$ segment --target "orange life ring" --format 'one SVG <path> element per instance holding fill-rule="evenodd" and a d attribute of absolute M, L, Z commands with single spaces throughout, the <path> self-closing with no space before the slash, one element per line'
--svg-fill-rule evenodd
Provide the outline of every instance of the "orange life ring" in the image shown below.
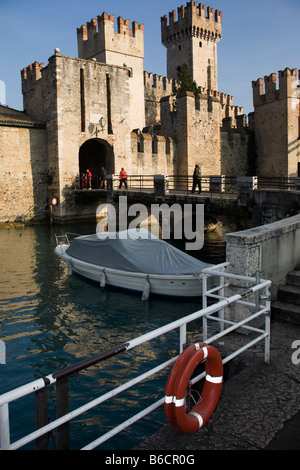
<path fill-rule="evenodd" d="M 173 367 L 168 379 L 165 391 L 165 396 L 164 407 L 166 416 L 169 423 L 175 430 L 191 434 L 195 433 L 207 423 L 214 411 L 219 400 L 222 388 L 223 380 L 223 366 L 222 359 L 217 349 L 204 343 L 197 343 L 189 346 L 181 353 Z M 186 391 L 188 386 L 189 381 L 196 367 L 205 360 L 206 375 L 205 381 L 200 398 L 190 413 L 186 413 L 185 404 Z"/>

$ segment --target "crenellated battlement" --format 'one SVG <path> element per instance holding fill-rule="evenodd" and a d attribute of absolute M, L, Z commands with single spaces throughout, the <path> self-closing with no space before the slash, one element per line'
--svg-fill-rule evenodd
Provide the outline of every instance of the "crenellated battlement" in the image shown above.
<path fill-rule="evenodd" d="M 169 13 L 169 23 L 168 20 L 168 16 L 164 15 L 161 19 L 162 41 L 164 45 L 165 45 L 187 35 L 191 35 L 201 38 L 218 42 L 222 36 L 222 12 L 206 6 L 200 3 L 199 5 L 193 1 L 189 1 L 186 6 L 182 5 L 177 10 L 177 19 L 176 16 L 176 9 Z"/>
<path fill-rule="evenodd" d="M 219 103 L 220 109 L 220 123 L 224 118 L 231 119 L 231 127 L 236 128 L 238 117 L 243 114 L 243 108 L 234 104 L 234 97 L 216 90 L 207 89 L 203 87 L 199 87 L 199 94 L 195 98 L 195 108 L 199 107 L 200 99 L 207 103 L 211 100 Z M 149 106 L 150 101 L 157 103 L 162 99 L 166 98 L 169 103 L 170 97 L 173 95 L 176 83 L 178 86 L 178 81 L 174 79 L 171 79 L 151 73 L 145 72 L 144 73 L 145 98 Z M 174 111 L 174 98 L 170 104 L 170 111 L 168 112 Z M 156 116 L 158 116 L 158 108 L 157 112 Z"/>
<path fill-rule="evenodd" d="M 22 80 L 26 80 L 30 79 L 37 80 L 41 78 L 41 71 L 43 67 L 44 69 L 44 63 L 38 63 L 36 60 L 35 62 L 31 64 L 22 70 L 21 73 Z"/>
<path fill-rule="evenodd" d="M 91 21 L 77 29 L 78 38 L 84 41 L 88 41 L 89 39 L 93 39 L 95 33 L 100 33 L 108 26 L 109 30 L 114 32 L 114 27 L 115 15 L 109 15 L 105 12 L 103 12 L 102 15 L 98 16 L 96 20 L 94 17 Z M 135 38 L 138 32 L 144 32 L 144 24 L 138 24 L 136 21 L 132 22 L 132 29 L 130 29 L 130 23 L 129 19 L 124 19 L 121 17 L 117 17 L 117 34 L 130 37 Z"/>
<path fill-rule="evenodd" d="M 168 94 L 172 94 L 174 90 L 175 85 L 177 82 L 175 79 L 164 77 L 160 75 L 155 74 L 144 71 L 144 85 L 146 89 L 150 89 L 160 91 L 164 91 Z"/>
<path fill-rule="evenodd" d="M 143 66 L 144 54 L 144 25 L 134 21 L 130 27 L 130 21 L 119 16 L 117 19 L 117 33 L 115 30 L 115 16 L 103 12 L 97 19 L 93 18 L 91 21 L 77 29 L 78 57 L 81 59 L 91 60 L 112 66 L 128 68 L 128 75 L 130 78 L 128 85 L 128 92 L 132 99 L 130 114 L 130 119 L 133 126 L 137 125 L 144 125 L 145 117 L 145 109 L 141 104 L 144 100 Z"/>
<path fill-rule="evenodd" d="M 300 70 L 299 72 L 295 69 L 286 68 L 285 70 L 277 72 L 279 74 L 272 73 L 268 76 L 266 76 L 255 81 L 252 81 L 253 97 L 254 106 L 258 106 L 272 102 L 277 100 L 291 98 L 295 97 L 295 95 L 297 88 L 297 81 L 300 76 Z M 278 87 L 276 86 L 278 81 Z"/>
<path fill-rule="evenodd" d="M 117 27 L 115 27 L 115 16 L 103 12 L 97 19 L 93 18 L 91 21 L 77 29 L 78 57 L 82 59 L 93 60 L 110 65 L 121 66 L 126 66 L 132 70 L 131 76 L 140 76 L 140 81 L 142 86 L 142 80 L 144 52 L 144 24 L 139 24 L 135 21 L 130 25 L 129 19 L 123 19 L 120 15 L 117 19 Z M 139 93 L 142 94 L 142 88 Z"/>
<path fill-rule="evenodd" d="M 35 62 L 31 64 L 25 68 L 21 71 L 22 93 L 24 94 L 28 92 L 34 88 L 35 84 L 42 76 L 42 70 L 44 67 L 44 63 L 40 63 L 36 61 Z"/>

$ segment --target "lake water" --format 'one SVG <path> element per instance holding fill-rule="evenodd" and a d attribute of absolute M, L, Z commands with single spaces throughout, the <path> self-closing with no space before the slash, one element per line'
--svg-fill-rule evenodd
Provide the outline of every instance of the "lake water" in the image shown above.
<path fill-rule="evenodd" d="M 82 224 L 78 226 L 40 226 L 0 229 L 0 339 L 6 344 L 6 364 L 0 364 L 0 394 L 42 377 L 83 359 L 132 339 L 195 311 L 201 307 L 200 300 L 170 300 L 152 297 L 147 301 L 142 301 L 139 294 L 101 287 L 76 276 L 69 277 L 65 264 L 54 255 L 55 235 L 69 231 L 85 234 L 96 232 L 92 224 Z M 75 408 L 161 362 L 169 358 L 170 353 L 175 352 L 178 346 L 178 335 L 172 332 L 165 341 L 157 340 L 107 361 L 71 377 L 70 382 L 71 401 L 70 408 Z M 147 406 L 164 396 L 166 377 L 159 377 L 150 383 L 145 383 L 71 422 L 71 449 L 78 449 Z M 161 406 L 157 411 L 104 444 L 99 448 L 119 450 L 131 449 L 167 423 Z M 34 430 L 34 394 L 10 404 L 11 428 L 11 442 Z M 225 249 L 222 232 L 214 232 L 206 235 L 204 247 L 197 257 L 209 263 L 223 262 L 225 258 Z M 55 420 L 54 398 L 50 393 L 50 419 Z M 55 432 L 48 448 L 55 449 Z M 34 448 L 32 443 L 27 449 Z M 198 330 L 195 325 L 195 336 Z"/>

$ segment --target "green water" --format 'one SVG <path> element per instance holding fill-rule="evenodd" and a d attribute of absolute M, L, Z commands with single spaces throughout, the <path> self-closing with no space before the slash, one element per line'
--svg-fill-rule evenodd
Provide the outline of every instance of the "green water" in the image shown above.
<path fill-rule="evenodd" d="M 0 394 L 44 376 L 90 356 L 123 343 L 202 308 L 199 300 L 172 300 L 151 297 L 148 302 L 142 301 L 140 295 L 108 288 L 102 289 L 97 285 L 76 276 L 69 277 L 65 264 L 54 255 L 55 234 L 63 234 L 67 230 L 78 233 L 86 234 L 95 232 L 95 226 L 82 224 L 78 226 L 42 226 L 0 229 L 0 339 L 6 344 L 6 364 L 0 364 Z M 71 410 L 75 408 L 166 360 L 178 350 L 178 336 L 176 332 L 86 370 L 70 378 Z M 71 449 L 79 449 L 142 409 L 164 396 L 166 375 L 139 386 L 71 422 Z M 161 406 L 156 412 L 101 446 L 101 449 L 130 450 L 143 439 L 167 423 Z M 34 395 L 10 404 L 11 430 L 11 442 L 34 430 Z M 196 257 L 215 264 L 224 260 L 224 246 L 222 233 L 213 233 L 206 236 L 205 245 Z M 55 398 L 50 390 L 50 420 L 55 420 Z M 55 449 L 56 436 L 55 431 L 48 448 Z M 193 325 L 193 336 L 199 334 L 199 325 Z M 34 448 L 32 443 L 27 449 Z"/>

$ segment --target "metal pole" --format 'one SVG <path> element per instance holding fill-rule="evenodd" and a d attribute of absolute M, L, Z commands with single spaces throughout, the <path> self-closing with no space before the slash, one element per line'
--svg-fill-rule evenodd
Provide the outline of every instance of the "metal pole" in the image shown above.
<path fill-rule="evenodd" d="M 261 292 L 257 291 L 255 296 L 256 302 L 256 310 L 259 310 L 260 308 L 260 293 Z M 261 280 L 260 272 L 258 269 L 256 272 L 256 285 L 260 284 Z"/>
<path fill-rule="evenodd" d="M 202 307 L 204 310 L 207 306 L 207 294 L 206 296 L 207 290 L 207 276 L 208 275 L 204 274 L 202 276 Z M 203 341 L 206 341 L 207 339 L 207 320 L 206 316 L 203 316 L 202 324 L 203 326 Z"/>
<path fill-rule="evenodd" d="M 3 450 L 8 450 L 10 447 L 10 436 L 9 415 L 9 408 L 8 403 L 3 404 L 5 405 L 0 406 L 0 449 Z"/>
<path fill-rule="evenodd" d="M 220 294 L 223 298 L 225 295 L 225 287 L 224 289 L 225 284 L 225 280 L 224 276 L 220 276 L 220 284 L 222 287 L 219 292 L 219 296 Z M 225 310 L 224 308 L 220 309 L 220 310 L 218 315 L 220 319 L 224 320 L 225 316 Z M 224 322 L 221 322 L 220 327 L 220 331 L 223 331 L 224 329 Z"/>
<path fill-rule="evenodd" d="M 271 325 L 271 311 L 270 292 L 269 287 L 266 287 L 265 291 L 267 296 L 266 307 L 268 308 L 268 312 L 265 316 L 265 330 L 267 334 L 266 338 L 265 339 L 265 362 L 268 363 L 270 362 L 270 345 Z"/>
<path fill-rule="evenodd" d="M 180 326 L 180 353 L 184 352 L 183 351 L 183 346 L 186 342 L 186 323 Z"/>

